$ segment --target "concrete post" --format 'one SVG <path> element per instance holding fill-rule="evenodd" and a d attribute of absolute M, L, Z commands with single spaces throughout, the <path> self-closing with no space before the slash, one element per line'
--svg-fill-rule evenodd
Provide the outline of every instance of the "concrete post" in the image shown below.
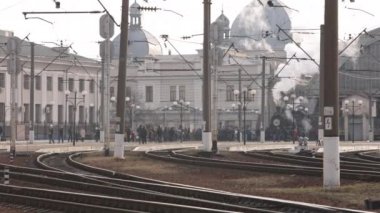
<path fill-rule="evenodd" d="M 339 142 L 339 101 L 338 54 L 338 0 L 325 0 L 325 15 L 324 46 L 324 78 L 324 84 L 329 86 L 329 90 L 324 90 L 324 144 L 323 167 L 323 182 L 324 188 L 329 189 L 340 188 L 340 165 Z"/>

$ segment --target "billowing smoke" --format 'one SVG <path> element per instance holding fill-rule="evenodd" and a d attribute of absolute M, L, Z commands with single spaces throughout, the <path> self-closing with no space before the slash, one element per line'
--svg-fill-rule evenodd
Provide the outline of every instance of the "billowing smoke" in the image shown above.
<path fill-rule="evenodd" d="M 283 36 L 279 36 L 277 33 L 278 29 L 277 24 L 287 29 L 291 28 L 291 23 L 285 9 L 274 9 L 266 5 L 267 4 L 262 5 L 256 0 L 245 7 L 233 23 L 231 29 L 231 36 L 237 48 L 241 48 L 247 50 L 264 50 L 272 52 L 279 49 L 284 49 L 285 45 L 290 41 L 279 41 L 283 40 Z M 281 1 L 273 0 L 274 4 L 281 5 Z"/>
<path fill-rule="evenodd" d="M 287 120 L 292 121 L 293 121 L 293 118 L 292 111 L 287 109 L 286 111 L 285 109 L 285 116 Z"/>
<path fill-rule="evenodd" d="M 288 65 L 282 64 L 279 65 L 276 73 L 278 72 L 285 66 L 279 75 L 280 80 L 275 86 L 273 92 L 274 99 L 277 104 L 280 98 L 281 98 L 280 93 L 281 91 L 286 92 L 290 90 L 295 89 L 296 85 L 308 83 L 301 78 L 302 75 L 311 75 L 319 74 L 319 68 L 317 64 L 321 63 L 320 62 L 320 31 L 317 31 L 312 34 L 307 34 L 307 36 L 300 34 L 293 33 L 292 37 L 306 52 L 310 56 L 308 56 L 298 47 L 292 42 L 286 45 L 285 50 L 289 59 L 295 54 L 297 58 L 301 58 L 301 60 L 292 60 Z M 348 60 L 350 60 L 354 63 L 356 63 L 357 56 L 360 55 L 360 44 L 358 43 L 359 39 L 354 42 L 350 43 L 353 40 L 342 41 L 344 40 L 339 40 L 339 50 L 341 51 L 346 48 L 342 53 L 339 58 L 339 67 Z M 312 62 L 313 59 L 316 63 Z"/>

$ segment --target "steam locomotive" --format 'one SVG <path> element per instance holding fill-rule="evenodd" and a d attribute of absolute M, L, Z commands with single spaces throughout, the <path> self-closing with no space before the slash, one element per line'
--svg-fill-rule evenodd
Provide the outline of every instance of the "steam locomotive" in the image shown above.
<path fill-rule="evenodd" d="M 271 118 L 269 127 L 267 127 L 266 132 L 266 139 L 274 141 L 289 141 L 296 140 L 300 137 L 307 137 L 311 140 L 316 140 L 318 137 L 318 120 L 312 115 L 307 114 L 307 112 L 301 110 L 295 111 L 297 110 L 285 110 L 277 109 L 277 111 L 273 114 Z"/>

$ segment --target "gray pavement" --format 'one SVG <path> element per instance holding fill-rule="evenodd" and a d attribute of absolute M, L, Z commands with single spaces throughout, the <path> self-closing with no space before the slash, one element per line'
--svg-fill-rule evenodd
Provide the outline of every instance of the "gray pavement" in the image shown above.
<path fill-rule="evenodd" d="M 104 146 L 104 144 L 93 140 L 77 141 L 74 147 L 71 141 L 69 144 L 66 140 L 64 143 L 49 144 L 48 140 L 37 140 L 32 144 L 27 141 L 16 141 L 16 152 L 66 152 L 79 151 L 102 150 Z M 277 149 L 294 149 L 298 145 L 291 142 L 267 142 L 263 143 L 257 142 L 247 142 L 246 146 L 242 143 L 236 142 L 218 142 L 218 149 L 221 151 L 247 151 L 254 150 Z M 202 143 L 199 141 L 187 141 L 182 143 L 178 142 L 164 142 L 162 143 L 150 142 L 146 144 L 141 144 L 134 142 L 125 143 L 125 150 L 140 151 L 148 151 L 166 149 L 189 148 L 202 149 Z M 340 144 L 340 148 L 342 152 L 350 151 L 371 150 L 380 150 L 380 142 L 372 142 L 360 141 L 353 143 L 350 141 L 342 141 Z M 10 145 L 9 141 L 0 142 L 0 151 L 9 151 Z M 309 142 L 309 148 L 319 148 L 319 152 L 323 151 L 323 147 L 316 147 L 316 142 Z M 114 142 L 111 142 L 111 150 L 113 147 Z"/>

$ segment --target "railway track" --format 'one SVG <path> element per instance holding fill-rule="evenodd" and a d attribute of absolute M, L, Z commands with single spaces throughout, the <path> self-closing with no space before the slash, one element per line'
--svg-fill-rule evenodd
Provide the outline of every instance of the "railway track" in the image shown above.
<path fill-rule="evenodd" d="M 181 163 L 196 165 L 224 168 L 271 173 L 276 173 L 293 174 L 315 176 L 322 176 L 322 164 L 321 160 L 302 156 L 298 156 L 287 154 L 271 154 L 267 152 L 260 152 L 248 153 L 249 156 L 259 157 L 264 159 L 291 163 L 300 165 L 269 164 L 235 161 L 219 160 L 202 157 L 189 156 L 178 152 L 173 151 L 169 153 L 161 153 L 157 152 L 153 153 L 147 153 L 147 155 L 153 158 Z M 346 164 L 343 169 L 341 169 L 341 178 L 370 181 L 380 181 L 380 171 L 376 168 L 370 168 L 369 164 L 355 163 L 350 165 Z"/>
<path fill-rule="evenodd" d="M 11 177 L 23 180 L 31 180 L 45 183 L 45 184 L 63 187 L 74 191 L 68 191 L 39 189 L 16 186 L 0 186 L 0 193 L 9 194 L 15 196 L 23 196 L 30 195 L 35 198 L 47 199 L 52 202 L 60 201 L 70 203 L 78 203 L 86 206 L 75 207 L 79 209 L 84 209 L 88 208 L 87 212 L 92 212 L 92 208 L 96 208 L 96 205 L 111 209 L 103 212 L 117 212 L 124 210 L 139 212 L 338 212 L 360 212 L 355 210 L 339 209 L 325 206 L 267 198 L 244 195 L 203 188 L 165 182 L 159 181 L 122 174 L 113 171 L 96 168 L 76 162 L 74 158 L 82 156 L 79 154 L 75 154 L 68 157 L 64 166 L 59 166 L 57 161 L 64 158 L 55 155 L 51 155 L 54 159 L 47 156 L 42 157 L 36 161 L 45 165 L 42 167 L 57 170 L 53 171 L 27 168 L 11 168 Z M 77 170 L 73 173 L 73 168 L 66 168 L 70 165 L 75 165 Z M 62 204 L 55 203 L 56 208 Z M 78 173 L 82 170 L 86 170 L 86 172 Z M 27 200 L 24 196 L 23 200 Z"/>
<path fill-rule="evenodd" d="M 193 197 L 207 197 L 206 190 L 202 191 L 198 189 L 199 191 L 197 195 L 194 187 L 173 187 L 154 184 L 150 184 L 150 189 L 142 187 L 150 182 L 142 182 L 123 180 L 115 180 L 119 183 L 114 183 L 114 178 L 103 178 L 103 180 L 96 180 L 96 177 L 92 176 L 86 181 L 87 177 L 82 174 L 64 173 L 61 171 L 53 171 L 35 170 L 28 168 L 21 172 L 11 172 L 11 177 L 19 179 L 40 182 L 50 185 L 54 185 L 86 192 L 91 194 L 78 194 L 71 192 L 37 189 L 13 186 L 10 189 L 5 186 L 0 186 L 0 193 L 8 194 L 9 199 L 4 201 L 8 202 L 12 201 L 17 203 L 21 200 L 14 198 L 22 195 L 22 200 L 33 205 L 42 205 L 37 203 L 36 197 L 43 201 L 47 199 L 49 203 L 54 202 L 54 207 L 65 206 L 65 204 L 60 204 L 56 201 L 72 202 L 76 202 L 80 201 L 80 204 L 87 204 L 84 206 L 69 205 L 82 210 L 87 208 L 86 212 L 97 212 L 92 210 L 98 205 L 109 208 L 109 210 L 100 208 L 99 212 L 119 212 L 126 209 L 130 212 L 134 210 L 145 212 L 278 212 L 276 211 L 261 209 L 239 205 L 228 204 L 218 201 L 209 201 L 205 199 L 195 198 Z M 176 194 L 190 193 L 195 196 L 184 197 Z M 172 194 L 161 192 L 162 190 L 177 192 Z M 11 171 L 15 169 L 20 171 L 23 168 L 16 168 L 12 167 Z M 133 186 L 123 185 L 132 182 Z M 93 193 L 102 197 L 94 197 Z M 30 198 L 25 198 L 27 194 Z M 34 174 L 25 174 L 31 172 Z M 140 189 L 134 186 L 140 186 Z M 80 179 L 80 181 L 72 181 L 76 180 Z M 3 199 L 7 198 L 6 195 Z M 151 190 L 157 188 L 157 190 Z M 221 197 L 217 199 L 221 200 Z"/>
<path fill-rule="evenodd" d="M 357 153 L 357 157 L 358 156 L 362 159 L 364 159 L 368 161 L 375 162 L 380 164 L 380 155 L 379 151 L 369 151 L 365 152 L 361 152 Z"/>
<path fill-rule="evenodd" d="M 340 164 L 343 175 L 349 171 L 350 175 L 344 177 L 351 178 L 351 173 L 377 174 L 380 170 L 380 160 L 376 162 L 376 158 L 374 158 L 367 153 L 370 153 L 366 151 L 364 152 L 359 152 L 343 153 L 340 157 Z M 321 155 L 314 157 L 309 157 L 296 155 L 277 151 L 262 151 L 260 152 L 249 152 L 244 154 L 253 157 L 258 158 L 275 161 L 283 162 L 300 165 L 304 165 L 322 168 L 323 164 L 323 160 Z M 373 159 L 372 161 L 368 159 Z M 373 179 L 376 181 L 378 179 Z"/>

